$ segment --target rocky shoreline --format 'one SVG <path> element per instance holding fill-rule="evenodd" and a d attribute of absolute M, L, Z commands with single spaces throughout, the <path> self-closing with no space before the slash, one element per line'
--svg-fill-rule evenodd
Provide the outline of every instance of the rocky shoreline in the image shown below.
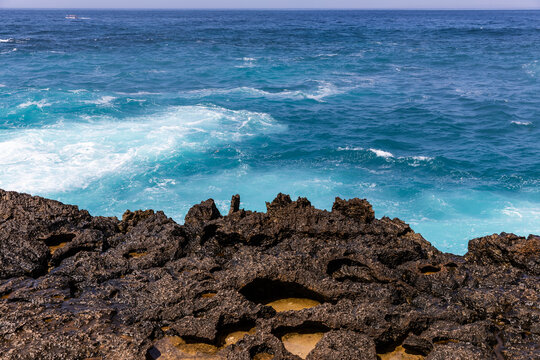
<path fill-rule="evenodd" d="M 267 207 L 267 213 L 240 210 L 240 198 L 234 195 L 228 216 L 222 216 L 211 199 L 191 208 L 182 226 L 154 210 L 126 212 L 121 220 L 111 217 L 92 217 L 87 211 L 51 200 L 0 190 L 0 359 L 346 359 L 539 359 L 540 351 L 540 237 L 531 235 L 526 238 L 504 233 L 471 240 L 465 257 L 440 252 L 399 219 L 377 218 L 367 200 L 336 200 L 331 212 L 315 209 L 305 197 L 294 201 L 281 193 Z"/>

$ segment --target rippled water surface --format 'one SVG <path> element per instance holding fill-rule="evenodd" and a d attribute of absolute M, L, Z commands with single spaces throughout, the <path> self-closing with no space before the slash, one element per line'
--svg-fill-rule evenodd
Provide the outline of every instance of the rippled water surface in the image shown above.
<path fill-rule="evenodd" d="M 243 207 L 259 210 L 280 191 L 309 198 L 317 207 L 330 208 L 334 197 L 365 197 L 373 203 L 377 216 L 400 217 L 442 250 L 464 254 L 468 239 L 495 232 L 540 233 L 540 12 L 209 11 L 78 11 L 79 20 L 65 20 L 66 11 L 9 11 L 0 11 L 0 188 L 27 192 L 77 204 L 97 215 L 121 215 L 125 209 L 149 208 L 162 209 L 180 223 L 191 205 L 212 196 L 224 211 L 233 193 L 241 193 Z"/>

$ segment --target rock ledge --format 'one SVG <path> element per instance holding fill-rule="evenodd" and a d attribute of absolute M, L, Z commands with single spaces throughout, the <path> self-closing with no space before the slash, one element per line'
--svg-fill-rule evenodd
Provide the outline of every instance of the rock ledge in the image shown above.
<path fill-rule="evenodd" d="M 315 209 L 305 197 L 293 202 L 288 195 L 279 194 L 264 213 L 242 210 L 239 195 L 233 196 L 228 216 L 222 216 L 211 199 L 191 208 L 182 226 L 158 211 L 127 211 L 121 220 L 109 217 L 92 217 L 87 211 L 51 200 L 0 190 L 0 359 L 320 359 L 539 359 L 540 351 L 540 237 L 532 235 L 526 238 L 504 233 L 471 240 L 465 257 L 440 252 L 400 219 L 375 218 L 371 205 L 364 199 L 336 200 L 331 212 Z"/>

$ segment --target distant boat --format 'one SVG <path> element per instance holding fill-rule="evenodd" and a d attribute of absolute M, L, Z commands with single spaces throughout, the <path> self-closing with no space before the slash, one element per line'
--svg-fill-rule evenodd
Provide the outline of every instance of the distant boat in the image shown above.
<path fill-rule="evenodd" d="M 66 14 L 65 19 L 75 19 L 73 20 L 78 19 L 80 18 L 76 15 L 67 15 Z"/>

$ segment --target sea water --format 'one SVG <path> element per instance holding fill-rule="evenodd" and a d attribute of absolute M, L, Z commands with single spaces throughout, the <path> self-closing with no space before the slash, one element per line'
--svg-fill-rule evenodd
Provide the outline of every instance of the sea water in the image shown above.
<path fill-rule="evenodd" d="M 503 231 L 525 235 L 540 232 L 540 12 L 378 11 L 101 11 L 77 10 L 78 20 L 64 18 L 75 10 L 37 11 L 0 10 L 0 188 L 49 197 L 87 209 L 94 215 L 121 215 L 125 209 L 154 208 L 181 222 L 191 205 L 212 197 L 223 212 L 227 211 L 231 195 L 239 193 L 245 209 L 260 210 L 280 192 L 308 197 L 316 207 L 330 209 L 335 196 L 368 198 L 379 216 L 400 217 L 441 250 L 463 254 L 470 238 Z"/>

